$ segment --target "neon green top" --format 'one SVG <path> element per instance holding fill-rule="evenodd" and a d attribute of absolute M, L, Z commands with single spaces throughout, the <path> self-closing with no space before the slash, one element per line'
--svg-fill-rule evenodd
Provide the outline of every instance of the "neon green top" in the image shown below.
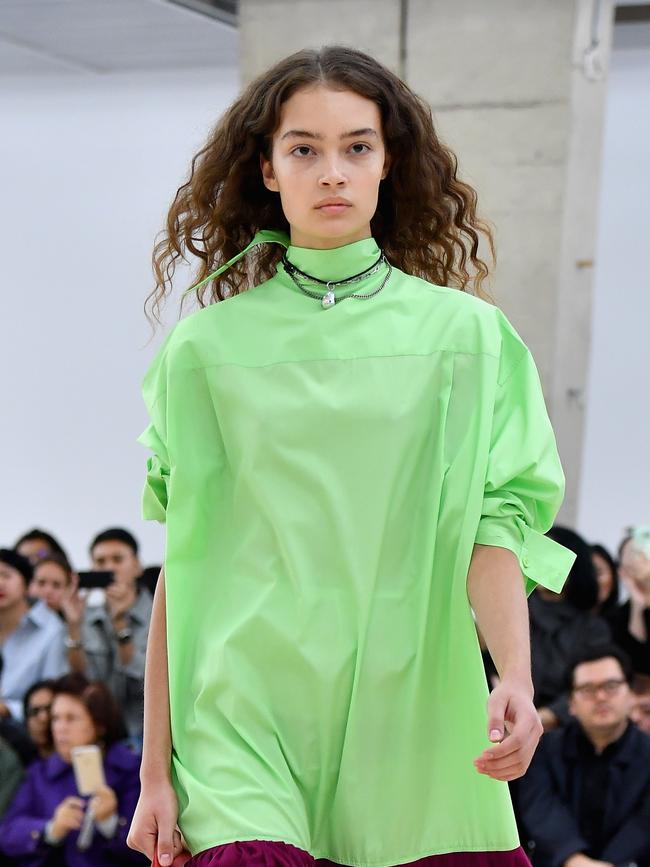
<path fill-rule="evenodd" d="M 146 374 L 143 392 L 152 422 L 139 440 L 152 449 L 142 507 L 145 517 L 167 522 L 165 556 L 173 779 L 179 800 L 179 823 L 192 853 L 233 840 L 281 840 L 341 864 L 384 867 L 451 851 L 511 850 L 519 845 L 507 785 L 478 774 L 472 760 L 487 746 L 486 681 L 465 583 L 474 542 L 505 547 L 517 553 L 529 591 L 536 582 L 560 591 L 574 556 L 545 536 L 562 501 L 564 481 L 537 374 L 529 352 L 499 309 L 459 290 L 436 286 L 394 269 L 385 288 L 370 299 L 343 299 L 328 309 L 304 294 L 280 265 L 271 280 L 192 314 L 175 325 Z M 378 258 L 378 246 L 371 237 L 330 251 L 288 247 L 289 260 L 310 275 L 333 281 L 363 271 Z M 384 269 L 341 291 L 369 293 L 383 281 Z"/>

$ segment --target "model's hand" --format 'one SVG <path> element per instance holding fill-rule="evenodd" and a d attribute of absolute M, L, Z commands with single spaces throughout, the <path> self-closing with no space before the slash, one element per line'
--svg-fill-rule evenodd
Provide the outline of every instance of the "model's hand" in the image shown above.
<path fill-rule="evenodd" d="M 183 852 L 179 830 L 177 826 L 178 807 L 175 793 L 169 781 L 159 781 L 155 783 L 142 783 L 141 792 L 127 839 L 127 846 L 143 853 L 152 861 L 156 850 L 159 863 L 162 867 L 170 867 L 174 858 Z"/>
<path fill-rule="evenodd" d="M 479 772 L 497 780 L 508 781 L 516 779 L 524 775 L 531 761 L 543 730 L 537 711 L 533 704 L 531 692 L 518 683 L 511 683 L 505 677 L 490 695 L 488 702 L 488 738 L 497 745 L 486 750 L 473 762 Z"/>

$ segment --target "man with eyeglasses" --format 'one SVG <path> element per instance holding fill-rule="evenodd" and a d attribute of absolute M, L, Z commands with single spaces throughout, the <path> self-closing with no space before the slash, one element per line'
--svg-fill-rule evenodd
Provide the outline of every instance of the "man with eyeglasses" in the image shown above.
<path fill-rule="evenodd" d="M 581 655 L 571 666 L 566 682 L 570 697 L 570 711 L 574 719 L 562 729 L 549 732 L 543 738 L 527 774 L 520 782 L 519 801 L 520 818 L 529 840 L 534 867 L 592 867 L 636 865 L 646 867 L 650 866 L 650 736 L 640 731 L 629 719 L 634 699 L 630 686 L 633 674 L 628 658 L 616 646 L 602 646 Z"/>

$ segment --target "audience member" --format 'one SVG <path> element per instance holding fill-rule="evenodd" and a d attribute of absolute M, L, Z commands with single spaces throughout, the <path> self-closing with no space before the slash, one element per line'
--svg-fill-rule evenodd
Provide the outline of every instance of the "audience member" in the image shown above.
<path fill-rule="evenodd" d="M 600 867 L 604 864 L 647 866 L 650 862 L 650 737 L 637 729 L 629 719 L 632 702 L 630 684 L 632 670 L 628 659 L 615 645 L 592 649 L 577 658 L 569 670 L 570 710 L 575 719 L 562 729 L 544 734 L 529 770 L 519 785 L 519 808 L 523 827 L 534 844 L 532 861 L 535 867 Z"/>
<path fill-rule="evenodd" d="M 641 527 L 633 530 L 623 542 L 619 550 L 619 574 L 629 594 L 629 599 L 611 613 L 610 618 L 614 640 L 627 652 L 637 673 L 650 674 L 650 527 Z"/>
<path fill-rule="evenodd" d="M 70 564 L 60 555 L 52 554 L 43 556 L 33 567 L 33 576 L 29 586 L 29 596 L 33 599 L 39 599 L 45 603 L 49 609 L 56 613 L 63 619 L 62 604 L 67 589 L 76 582 Z"/>
<path fill-rule="evenodd" d="M 126 837 L 139 794 L 139 756 L 120 741 L 125 732 L 116 702 L 105 684 L 90 683 L 81 675 L 67 675 L 55 684 L 52 708 L 52 733 L 55 751 L 49 758 L 39 760 L 31 766 L 0 826 L 0 850 L 16 859 L 16 867 L 32 867 L 37 864 L 62 863 L 70 867 L 108 867 L 115 864 L 148 863 L 144 857 L 127 848 Z M 88 802 L 78 795 L 71 760 L 72 748 L 96 743 L 102 750 L 106 784 L 98 789 Z M 77 843 L 84 816 L 87 809 L 93 809 L 94 831 L 90 848 L 81 851 Z"/>
<path fill-rule="evenodd" d="M 19 538 L 14 545 L 14 549 L 29 560 L 32 566 L 42 558 L 54 554 L 58 555 L 68 562 L 70 561 L 65 551 L 61 545 L 54 536 L 43 530 L 38 528 L 34 528 Z"/>
<path fill-rule="evenodd" d="M 87 604 L 86 600 L 76 588 L 64 597 L 63 608 L 68 630 L 66 641 L 69 662 L 71 669 L 108 684 L 122 707 L 129 733 L 137 741 L 142 733 L 144 668 L 146 647 L 153 597 L 139 581 L 142 571 L 136 539 L 125 530 L 115 527 L 101 533 L 93 540 L 90 550 L 94 570 L 113 572 L 114 580 L 106 590 L 102 603 L 98 605 Z"/>
<path fill-rule="evenodd" d="M 41 602 L 37 602 L 30 608 L 26 592 L 32 576 L 32 568 L 28 560 L 13 550 L 0 549 L 0 646 L 2 657 L 2 670 L 0 674 L 0 716 L 22 719 L 23 709 L 22 703 L 25 692 L 34 682 L 50 677 L 58 677 L 67 670 L 63 641 L 65 631 L 60 619 Z"/>
<path fill-rule="evenodd" d="M 53 751 L 53 746 L 51 734 L 51 710 L 55 680 L 44 680 L 34 683 L 27 691 L 23 700 L 24 718 L 28 733 L 37 751 L 39 758 L 47 758 Z"/>
<path fill-rule="evenodd" d="M 608 620 L 612 612 L 620 606 L 620 585 L 617 565 L 613 557 L 603 545 L 593 543 L 590 548 L 592 561 L 596 574 L 598 589 L 598 600 L 593 612 Z"/>
<path fill-rule="evenodd" d="M 547 730 L 569 720 L 568 698 L 564 693 L 565 672 L 570 660 L 587 648 L 610 641 L 610 629 L 605 621 L 592 613 L 598 598 L 598 584 L 589 546 L 578 534 L 566 528 L 558 526 L 549 531 L 548 536 L 576 553 L 576 559 L 561 594 L 556 594 L 539 586 L 529 599 L 532 669 L 535 699 L 543 725 Z"/>

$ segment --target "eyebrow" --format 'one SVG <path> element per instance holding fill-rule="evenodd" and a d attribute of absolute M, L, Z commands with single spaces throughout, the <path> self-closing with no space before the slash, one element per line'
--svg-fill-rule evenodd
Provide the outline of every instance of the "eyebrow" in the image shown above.
<path fill-rule="evenodd" d="M 304 130 L 289 130 L 281 136 L 281 141 L 290 138 L 309 138 L 323 141 L 324 137 L 321 133 L 316 133 Z M 371 128 L 362 128 L 341 134 L 340 139 L 364 136 L 371 136 L 378 137 L 376 131 Z"/>

